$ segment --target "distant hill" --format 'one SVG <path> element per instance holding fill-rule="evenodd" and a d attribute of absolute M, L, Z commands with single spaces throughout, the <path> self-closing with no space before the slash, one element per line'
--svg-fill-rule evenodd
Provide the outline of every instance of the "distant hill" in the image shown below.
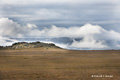
<path fill-rule="evenodd" d="M 52 43 L 48 43 L 38 42 L 30 42 L 32 43 L 24 42 L 19 42 L 17 43 L 12 44 L 12 46 L 8 46 L 4 47 L 5 46 L 0 46 L 0 49 L 21 49 L 34 48 L 38 48 L 42 47 L 49 48 L 61 48 Z"/>

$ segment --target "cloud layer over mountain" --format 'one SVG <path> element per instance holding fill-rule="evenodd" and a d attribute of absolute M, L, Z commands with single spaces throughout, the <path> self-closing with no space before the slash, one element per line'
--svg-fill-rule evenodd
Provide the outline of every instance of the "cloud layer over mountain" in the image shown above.
<path fill-rule="evenodd" d="M 16 38 L 35 38 L 48 39 L 47 41 L 53 42 L 65 48 L 69 48 L 86 49 L 116 49 L 120 48 L 120 36 L 119 38 L 120 32 L 110 29 L 111 30 L 107 30 L 102 27 L 98 25 L 86 24 L 82 26 L 72 26 L 67 28 L 65 27 L 58 27 L 54 25 L 53 25 L 49 28 L 45 27 L 44 29 L 39 29 L 35 24 L 31 24 L 29 23 L 25 25 L 22 25 L 15 22 L 14 21 L 7 18 L 0 18 L 0 45 L 11 45 L 9 44 L 15 42 L 20 41 L 15 39 Z M 66 43 L 62 44 L 62 41 L 57 43 L 52 40 L 53 39 L 57 38 L 55 39 L 64 38 L 69 38 L 71 41 L 71 43 Z"/>

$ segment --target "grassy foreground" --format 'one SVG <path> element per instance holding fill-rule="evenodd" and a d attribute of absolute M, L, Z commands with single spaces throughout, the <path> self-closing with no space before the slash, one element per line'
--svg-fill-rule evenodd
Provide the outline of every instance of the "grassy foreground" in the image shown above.
<path fill-rule="evenodd" d="M 80 51 L 68 50 L 56 49 L 50 48 L 52 49 L 40 48 L 37 48 L 35 49 L 14 50 L 0 50 L 0 80 L 120 80 L 120 51 L 118 50 L 113 50 L 93 51 L 95 50 L 89 51 Z M 100 75 L 104 76 L 109 75 L 113 75 L 113 77 L 90 77 L 93 75 Z"/>

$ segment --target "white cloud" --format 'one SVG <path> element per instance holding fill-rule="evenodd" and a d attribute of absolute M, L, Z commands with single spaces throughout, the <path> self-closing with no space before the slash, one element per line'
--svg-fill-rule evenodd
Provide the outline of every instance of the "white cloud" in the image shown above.
<path fill-rule="evenodd" d="M 0 35 L 5 36 L 3 35 L 7 36 L 11 35 L 17 35 L 17 36 L 21 34 L 22 29 L 20 25 L 15 22 L 12 22 L 14 21 L 7 19 L 9 18 L 0 18 Z M 18 34 L 16 34 L 16 33 L 17 33 Z"/>
<path fill-rule="evenodd" d="M 26 34 L 30 32 L 28 31 L 32 31 L 30 30 L 37 28 L 37 26 L 33 24 L 29 24 L 29 23 L 25 26 L 21 26 L 21 25 L 13 21 L 8 19 L 9 18 L 0 18 L 0 36 L 4 36 L 13 37 L 22 37 Z"/>
<path fill-rule="evenodd" d="M 69 46 L 71 47 L 78 48 L 87 48 L 90 49 L 88 48 L 93 49 L 101 49 L 108 48 L 108 46 L 104 44 L 104 43 L 103 39 L 102 41 L 98 41 L 96 40 L 91 36 L 86 36 L 88 37 L 84 37 L 83 40 L 79 41 L 75 41 L 74 39 L 73 43 Z"/>
<path fill-rule="evenodd" d="M 115 31 L 111 30 L 110 31 L 106 30 L 100 26 L 96 25 L 86 24 L 82 26 L 75 26 L 67 28 L 63 27 L 58 27 L 54 25 L 50 28 L 46 29 L 46 28 L 42 30 L 38 30 L 43 33 L 40 35 L 46 35 L 46 37 L 63 37 L 78 38 L 88 36 L 94 36 L 92 37 L 99 35 L 100 35 L 100 38 L 104 39 L 109 38 L 110 40 L 110 36 L 107 35 L 110 35 L 116 39 L 116 38 L 119 39 L 120 39 L 119 37 L 114 37 L 117 36 L 120 34 L 120 33 Z M 97 36 L 96 38 L 98 38 Z M 113 35 L 115 36 L 112 36 Z"/>
<path fill-rule="evenodd" d="M 44 32 L 39 35 L 45 35 L 45 37 L 55 38 L 64 37 L 68 37 L 73 39 L 78 38 L 83 38 L 83 39 L 79 41 L 75 41 L 75 39 L 71 45 L 66 44 L 68 45 L 66 46 L 77 48 L 83 48 L 98 49 L 102 49 L 107 48 L 120 46 L 117 42 L 119 42 L 120 40 L 120 36 L 119 38 L 120 33 L 113 30 L 106 30 L 101 27 L 97 25 L 86 24 L 86 25 L 79 27 L 68 27 L 70 28 L 59 27 L 53 26 L 49 29 L 45 29 L 40 31 L 40 32 Z M 110 41 L 108 40 L 112 41 L 112 45 L 113 46 L 108 46 L 111 45 L 111 43 L 108 44 L 106 41 Z"/>
<path fill-rule="evenodd" d="M 17 40 L 11 39 L 4 37 L 0 36 L 0 46 L 6 46 L 11 45 L 16 42 L 17 42 Z"/>
<path fill-rule="evenodd" d="M 39 29 L 38 28 L 35 24 L 32 24 L 28 23 L 27 25 L 23 26 L 13 21 L 8 19 L 9 18 L 0 18 L 0 34 L 1 38 L 0 43 L 5 43 L 6 41 L 6 37 L 5 40 L 3 36 L 6 36 L 9 40 L 11 36 L 12 37 L 31 37 L 35 38 L 33 37 L 46 38 L 54 38 L 67 37 L 73 39 L 73 43 L 69 44 L 61 44 L 57 43 L 58 45 L 66 47 L 83 48 L 88 48 L 93 49 L 98 48 L 96 49 L 101 48 L 115 48 L 120 46 L 120 36 L 119 38 L 120 33 L 116 31 L 112 30 L 107 30 L 101 27 L 101 26 L 89 24 L 86 24 L 82 26 L 75 26 L 66 28 L 64 27 L 58 27 L 54 25 L 50 28 L 45 28 L 41 30 Z M 77 41 L 75 39 L 77 38 L 81 38 L 81 40 Z M 106 42 L 109 41 L 111 42 Z"/>
<path fill-rule="evenodd" d="M 26 26 L 26 28 L 33 29 L 33 28 L 37 28 L 38 27 L 34 24 L 32 24 L 28 23 Z"/>

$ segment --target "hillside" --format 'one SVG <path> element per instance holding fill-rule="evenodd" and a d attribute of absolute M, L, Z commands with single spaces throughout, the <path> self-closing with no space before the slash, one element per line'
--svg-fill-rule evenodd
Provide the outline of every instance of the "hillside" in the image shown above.
<path fill-rule="evenodd" d="M 19 43 L 15 43 L 10 46 L 6 46 L 4 47 L 5 46 L 0 46 L 0 49 L 20 49 L 33 48 L 38 48 L 42 47 L 49 48 L 61 48 L 52 43 L 48 43 L 36 42 L 26 43 L 28 42 L 17 42 Z"/>

